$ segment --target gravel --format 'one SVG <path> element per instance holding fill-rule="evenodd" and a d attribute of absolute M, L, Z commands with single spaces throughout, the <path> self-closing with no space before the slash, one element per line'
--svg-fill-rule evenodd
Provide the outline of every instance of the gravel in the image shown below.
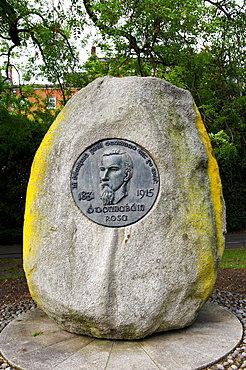
<path fill-rule="evenodd" d="M 7 324 L 13 320 L 18 316 L 23 313 L 33 309 L 37 307 L 35 303 L 32 299 L 29 299 L 11 304 L 5 305 L 0 309 L 0 332 L 5 328 Z M 16 369 L 15 367 L 11 367 L 4 358 L 3 358 L 0 353 L 0 369 L 9 370 Z"/>
<path fill-rule="evenodd" d="M 246 369 L 246 295 L 232 293 L 223 291 L 215 290 L 213 294 L 210 299 L 210 301 L 218 304 L 229 309 L 232 313 L 236 315 L 241 322 L 243 326 L 243 337 L 241 341 L 237 347 L 227 356 L 215 364 L 205 368 L 207 370 L 241 370 Z"/>
<path fill-rule="evenodd" d="M 238 317 L 241 322 L 243 326 L 243 337 L 241 341 L 237 347 L 227 356 L 218 362 L 208 367 L 205 367 L 204 370 L 246 370 L 246 294 L 238 294 L 217 290 L 215 290 L 211 297 L 209 301 L 220 305 L 227 308 Z M 7 324 L 21 314 L 37 307 L 35 303 L 32 299 L 28 299 L 19 302 L 3 306 L 0 310 L 0 333 Z M 0 354 L 0 369 L 11 370 L 16 368 L 10 366 L 4 358 Z"/>

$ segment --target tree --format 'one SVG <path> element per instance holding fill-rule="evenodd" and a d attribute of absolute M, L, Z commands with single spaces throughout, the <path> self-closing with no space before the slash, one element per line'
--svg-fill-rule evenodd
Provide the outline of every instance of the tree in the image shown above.
<path fill-rule="evenodd" d="M 75 73 L 79 62 L 78 57 L 78 53 L 71 40 L 73 27 L 73 35 L 77 35 L 81 32 L 84 22 L 82 17 L 76 19 L 76 24 L 73 15 L 73 10 L 67 11 L 61 7 L 61 2 L 59 1 L 56 7 L 51 5 L 49 1 L 44 1 L 40 2 L 36 0 L 31 1 L 23 0 L 0 0 L 0 33 L 1 43 L 0 48 L 1 56 L 6 58 L 5 75 L 8 80 L 9 69 L 13 66 L 12 60 L 14 56 L 23 55 L 31 53 L 28 57 L 25 67 L 24 79 L 30 80 L 32 76 L 44 76 L 52 83 L 57 83 L 62 91 L 66 75 Z M 66 97 L 64 92 L 63 97 L 64 103 L 66 103 Z"/>
<path fill-rule="evenodd" d="M 11 64 L 12 54 L 31 49 L 32 53 L 26 66 L 25 79 L 29 80 L 33 73 L 40 73 L 53 83 L 57 83 L 62 88 L 66 85 L 82 87 L 97 77 L 107 75 L 122 76 L 131 75 L 160 77 L 178 86 L 190 90 L 201 113 L 208 132 L 216 136 L 211 136 L 217 158 L 219 163 L 227 206 L 230 211 L 228 215 L 229 229 L 246 227 L 244 214 L 246 206 L 244 205 L 240 216 L 236 216 L 243 203 L 243 193 L 235 200 L 235 194 L 239 194 L 238 188 L 244 188 L 246 172 L 245 146 L 246 140 L 245 118 L 246 104 L 245 78 L 246 74 L 246 19 L 245 4 L 235 0 L 71 0 L 67 8 L 62 7 L 62 2 L 58 0 L 56 5 L 48 6 L 49 0 L 45 2 L 21 0 L 0 0 L 0 24 L 1 52 L 7 57 L 6 74 Z M 79 53 L 71 39 L 77 39 L 83 47 L 88 37 L 84 27 L 96 28 L 97 32 L 95 43 L 104 53 L 103 61 L 95 55 L 90 57 L 84 65 L 79 59 Z M 228 151 L 232 153 L 231 148 L 235 149 L 234 155 L 227 156 Z M 64 104 L 67 99 L 64 92 Z"/>
<path fill-rule="evenodd" d="M 246 166 L 246 122 L 245 118 L 246 106 L 246 88 L 245 84 L 246 70 L 246 18 L 245 5 L 229 0 L 217 1 L 140 0 L 129 0 L 121 1 L 115 0 L 103 1 L 84 0 L 84 5 L 91 20 L 98 29 L 101 36 L 100 44 L 106 51 L 109 74 L 125 74 L 123 67 L 128 67 L 126 73 L 144 76 L 153 75 L 165 79 L 178 86 L 190 90 L 201 113 L 205 124 L 211 135 L 213 145 L 220 169 L 227 209 L 227 221 L 229 229 L 238 229 L 246 227 L 246 204 L 245 200 Z"/>
<path fill-rule="evenodd" d="M 0 236 L 1 242 L 21 242 L 26 189 L 30 173 L 31 164 L 35 153 L 43 137 L 49 126 L 50 121 L 43 122 L 43 121 L 31 118 L 24 114 L 15 113 L 8 111 L 2 101 L 0 105 Z M 1 86 L 1 96 L 3 96 L 3 86 Z"/>

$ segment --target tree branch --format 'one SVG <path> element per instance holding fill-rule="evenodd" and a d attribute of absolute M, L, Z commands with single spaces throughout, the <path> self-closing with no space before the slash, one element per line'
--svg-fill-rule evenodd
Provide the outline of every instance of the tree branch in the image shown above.
<path fill-rule="evenodd" d="M 3 80 L 6 81 L 9 79 L 9 69 L 11 64 L 10 63 L 10 58 L 12 50 L 18 45 L 12 45 L 9 49 L 7 55 L 7 61 L 5 69 L 6 78 Z"/>
<path fill-rule="evenodd" d="M 216 7 L 225 14 L 228 19 L 231 19 L 232 18 L 230 13 L 225 10 L 223 6 L 222 6 L 220 2 L 216 2 L 211 0 L 204 0 L 215 6 Z"/>
<path fill-rule="evenodd" d="M 87 13 L 88 15 L 95 25 L 97 27 L 102 31 L 106 33 L 110 36 L 112 36 L 114 35 L 113 28 L 110 28 L 101 23 L 99 19 L 96 15 L 91 4 L 90 0 L 83 0 L 84 5 Z M 129 34 L 124 32 L 123 35 L 129 42 L 129 44 L 130 48 L 134 50 L 138 57 L 140 55 L 141 51 L 142 50 L 138 47 L 136 38 L 131 34 Z"/>
<path fill-rule="evenodd" d="M 101 27 L 99 23 L 100 23 L 98 18 L 94 12 L 92 8 L 92 6 L 90 0 L 83 0 L 84 5 L 87 13 L 90 18 L 95 25 L 99 27 L 99 29 L 101 29 L 100 26 Z"/>
<path fill-rule="evenodd" d="M 1 8 L 2 18 L 6 23 L 8 26 L 8 34 L 10 38 L 14 45 L 19 46 L 20 44 L 20 40 L 18 32 L 18 19 L 15 11 L 12 5 L 11 5 L 5 0 L 1 0 L 1 4 L 0 6 Z"/>
<path fill-rule="evenodd" d="M 71 45 L 66 35 L 61 31 L 59 31 L 60 34 L 65 40 L 69 50 L 74 60 L 73 68 L 74 68 L 76 63 L 75 61 L 76 57 L 74 53 Z"/>
<path fill-rule="evenodd" d="M 10 41 L 12 39 L 10 37 L 6 37 L 0 34 L 0 38 L 2 38 L 2 39 Z"/>
<path fill-rule="evenodd" d="M 46 67 L 48 67 L 48 65 L 46 61 L 45 55 L 44 55 L 42 47 L 40 43 L 36 37 L 35 37 L 33 32 L 30 32 L 30 35 L 34 43 L 36 43 L 39 49 L 42 56 L 43 61 Z M 65 94 L 60 78 L 60 77 L 56 70 L 55 72 L 58 82 L 59 86 L 62 93 L 63 101 L 64 105 L 66 104 L 67 100 Z"/>

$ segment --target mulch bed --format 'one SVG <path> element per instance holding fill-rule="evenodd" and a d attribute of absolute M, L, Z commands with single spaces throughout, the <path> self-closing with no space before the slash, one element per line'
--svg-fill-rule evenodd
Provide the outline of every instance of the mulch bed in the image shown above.
<path fill-rule="evenodd" d="M 14 279 L 6 279 L 0 280 L 0 306 L 7 304 L 9 304 L 30 298 L 30 296 L 25 277 Z M 246 269 L 220 269 L 215 287 L 215 289 L 232 292 L 233 293 L 246 294 Z"/>
<path fill-rule="evenodd" d="M 6 279 L 0 280 L 0 306 L 2 306 L 6 304 L 10 304 L 16 302 L 30 298 L 30 296 L 28 288 L 25 277 L 21 277 L 23 278 L 11 279 Z"/>
<path fill-rule="evenodd" d="M 225 269 L 225 268 L 219 270 L 217 281 L 215 287 L 215 289 L 217 289 L 234 293 L 245 294 L 246 294 L 246 269 Z"/>

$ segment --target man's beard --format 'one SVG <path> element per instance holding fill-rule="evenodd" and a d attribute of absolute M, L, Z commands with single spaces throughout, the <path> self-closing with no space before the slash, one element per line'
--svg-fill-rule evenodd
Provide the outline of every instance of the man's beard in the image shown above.
<path fill-rule="evenodd" d="M 109 205 L 113 204 L 114 196 L 114 190 L 112 190 L 108 184 L 102 184 L 101 189 L 101 198 L 103 202 L 103 205 Z"/>

